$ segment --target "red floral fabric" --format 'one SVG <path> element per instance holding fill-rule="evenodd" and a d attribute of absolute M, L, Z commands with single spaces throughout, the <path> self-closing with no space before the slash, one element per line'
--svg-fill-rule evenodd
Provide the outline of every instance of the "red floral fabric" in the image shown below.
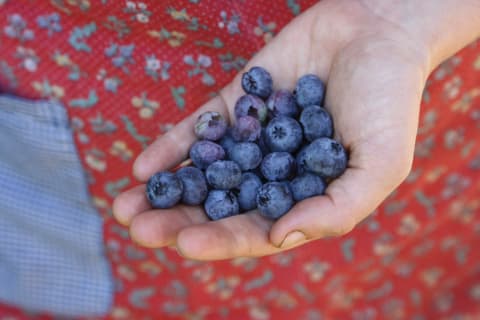
<path fill-rule="evenodd" d="M 143 148 L 210 98 L 234 77 L 250 57 L 294 17 L 316 2 L 312 0 L 260 1 L 210 1 L 204 0 L 174 1 L 50 0 L 46 1 L 0 0 L 0 89 L 22 97 L 58 99 L 66 106 L 75 134 L 75 140 L 89 180 L 92 199 L 103 219 L 105 244 L 116 282 L 113 310 L 103 319 L 441 319 L 480 319 L 480 196 L 480 45 L 475 42 L 438 67 L 430 76 L 423 98 L 414 165 L 409 177 L 382 205 L 379 209 L 348 235 L 337 239 L 320 240 L 297 249 L 264 258 L 242 258 L 218 262 L 195 262 L 182 259 L 171 249 L 146 249 L 135 246 L 129 239 L 127 230 L 114 221 L 111 212 L 112 199 L 121 191 L 137 184 L 130 172 L 133 160 Z M 51 315 L 36 315 L 5 305 L 0 305 L 0 319 L 53 319 Z"/>

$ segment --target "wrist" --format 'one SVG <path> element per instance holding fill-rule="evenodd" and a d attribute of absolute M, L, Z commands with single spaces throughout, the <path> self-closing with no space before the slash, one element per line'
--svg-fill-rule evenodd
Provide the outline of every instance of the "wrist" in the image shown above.
<path fill-rule="evenodd" d="M 424 48 L 428 51 L 427 64 L 428 71 L 431 72 L 436 66 L 459 50 L 473 41 L 480 35 L 480 0 L 427 0 L 423 1 L 413 0 L 359 0 L 362 4 L 370 10 L 375 16 L 404 31 L 406 36 L 413 40 L 412 43 Z"/>

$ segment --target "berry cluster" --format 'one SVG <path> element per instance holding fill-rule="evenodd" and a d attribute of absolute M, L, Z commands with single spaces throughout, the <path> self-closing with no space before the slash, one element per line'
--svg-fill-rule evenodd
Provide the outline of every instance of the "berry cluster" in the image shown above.
<path fill-rule="evenodd" d="M 308 74 L 299 78 L 294 93 L 287 90 L 273 91 L 273 83 L 271 75 L 264 68 L 254 67 L 242 75 L 242 87 L 246 93 L 237 100 L 234 111 L 236 119 L 234 127 L 229 127 L 223 116 L 217 112 L 209 111 L 200 115 L 194 128 L 195 133 L 199 140 L 192 145 L 189 154 L 193 166 L 182 167 L 174 173 L 168 172 L 160 172 L 149 178 L 146 191 L 148 200 L 154 208 L 170 208 L 180 202 L 189 205 L 203 205 L 209 219 L 216 220 L 258 208 L 260 213 L 267 218 L 276 219 L 288 212 L 295 203 L 307 198 L 323 194 L 329 182 L 342 174 L 347 166 L 347 153 L 343 146 L 333 139 L 333 123 L 331 115 L 322 106 L 325 90 L 324 84 L 316 75 Z"/>

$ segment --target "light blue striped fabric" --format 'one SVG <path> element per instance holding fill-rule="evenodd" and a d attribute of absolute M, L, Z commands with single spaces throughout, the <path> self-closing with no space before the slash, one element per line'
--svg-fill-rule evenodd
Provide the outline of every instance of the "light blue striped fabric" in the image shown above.
<path fill-rule="evenodd" d="M 91 203 L 83 170 L 77 154 L 67 116 L 63 106 L 50 102 L 42 101 L 34 102 L 0 94 L 0 301 L 35 312 L 43 311 L 67 317 L 101 315 L 109 311 L 113 294 L 113 282 L 103 243 L 102 221 Z"/>

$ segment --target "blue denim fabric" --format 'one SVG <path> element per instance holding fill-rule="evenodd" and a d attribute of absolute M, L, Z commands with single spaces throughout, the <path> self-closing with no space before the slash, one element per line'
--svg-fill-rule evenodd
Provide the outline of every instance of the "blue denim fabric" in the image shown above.
<path fill-rule="evenodd" d="M 64 316 L 79 316 L 102 315 L 109 311 L 113 294 L 113 281 L 103 242 L 102 220 L 91 203 L 84 172 L 75 147 L 65 108 L 59 104 L 45 101 L 31 101 L 0 94 L 0 301 L 36 312 L 42 311 Z"/>

